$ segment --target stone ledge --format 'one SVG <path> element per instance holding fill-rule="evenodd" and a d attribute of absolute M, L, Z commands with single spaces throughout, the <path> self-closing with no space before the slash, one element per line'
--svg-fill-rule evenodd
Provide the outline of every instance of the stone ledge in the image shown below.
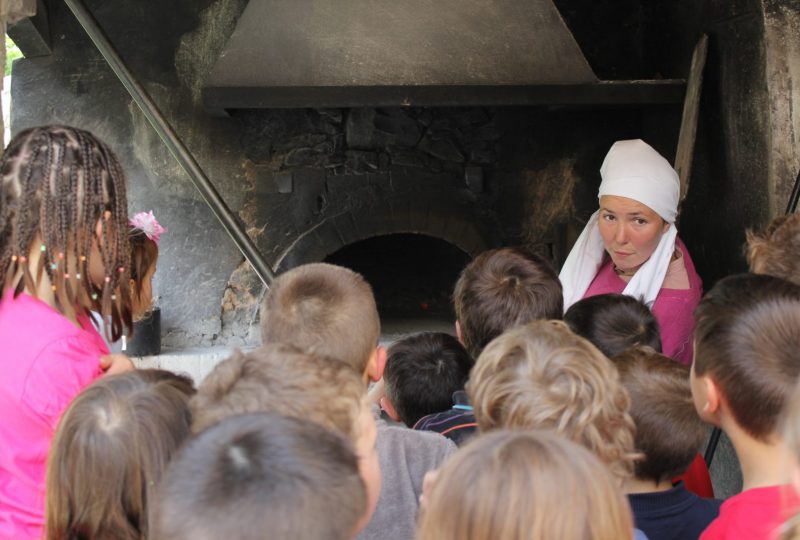
<path fill-rule="evenodd" d="M 157 356 L 131 357 L 136 367 L 140 369 L 145 368 L 162 369 L 190 376 L 197 386 L 218 363 L 229 357 L 235 347 L 200 347 L 187 349 L 166 350 Z"/>

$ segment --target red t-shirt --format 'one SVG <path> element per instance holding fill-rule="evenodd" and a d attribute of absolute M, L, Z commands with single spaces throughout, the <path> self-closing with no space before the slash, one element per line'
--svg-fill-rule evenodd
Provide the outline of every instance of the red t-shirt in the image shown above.
<path fill-rule="evenodd" d="M 791 486 L 781 485 L 747 490 L 730 498 L 722 504 L 719 515 L 701 535 L 700 540 L 714 540 L 718 539 L 731 540 L 777 540 L 780 536 L 780 530 L 785 521 L 795 515 L 800 507 L 798 498 Z"/>

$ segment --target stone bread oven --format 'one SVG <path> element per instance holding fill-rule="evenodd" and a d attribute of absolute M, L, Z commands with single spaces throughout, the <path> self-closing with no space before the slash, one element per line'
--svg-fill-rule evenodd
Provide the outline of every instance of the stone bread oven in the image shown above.
<path fill-rule="evenodd" d="M 741 235 L 729 235 L 728 219 L 744 225 L 763 223 L 782 203 L 789 188 L 780 171 L 795 168 L 796 150 L 769 151 L 795 136 L 797 119 L 781 107 L 782 90 L 798 71 L 791 57 L 792 17 L 782 7 L 753 2 L 680 1 L 657 6 L 630 0 L 583 2 L 564 0 L 459 0 L 384 2 L 380 0 L 173 0 L 168 11 L 155 1 L 85 0 L 135 75 L 146 87 L 277 273 L 304 262 L 330 260 L 372 274 L 379 296 L 384 316 L 448 318 L 447 297 L 458 270 L 470 256 L 490 247 L 519 243 L 560 263 L 573 236 L 594 207 L 599 165 L 613 140 L 642 136 L 669 158 L 674 157 L 686 74 L 693 46 L 704 31 L 711 36 L 693 179 L 681 226 L 700 271 L 708 282 L 738 266 Z M 94 131 L 118 150 L 129 178 L 130 210 L 152 210 L 167 227 L 155 285 L 161 297 L 164 348 L 256 344 L 258 309 L 263 287 L 61 1 L 40 0 L 49 49 L 14 63 L 12 131 L 48 122 L 71 123 Z"/>

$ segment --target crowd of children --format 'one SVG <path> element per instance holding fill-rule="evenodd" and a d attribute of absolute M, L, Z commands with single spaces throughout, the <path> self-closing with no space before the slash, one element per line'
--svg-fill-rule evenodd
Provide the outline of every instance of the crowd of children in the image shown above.
<path fill-rule="evenodd" d="M 454 289 L 455 335 L 425 332 L 404 337 L 384 350 L 377 307 L 369 284 L 354 271 L 320 262 L 282 273 L 271 285 L 260 310 L 262 346 L 248 352 L 233 352 L 196 387 L 186 377 L 159 370 L 135 370 L 125 354 L 111 354 L 103 336 L 113 345 L 150 306 L 161 226 L 149 212 L 128 219 L 124 174 L 114 153 L 91 133 L 60 125 L 22 131 L 7 147 L 0 166 L 0 342 L 5 345 L 0 400 L 0 539 L 218 539 L 222 538 L 446 540 L 537 539 L 800 539 L 800 214 L 776 220 L 761 233 L 748 233 L 747 257 L 752 272 L 719 280 L 703 297 L 694 313 L 693 361 L 690 367 L 663 354 L 659 319 L 644 302 L 625 294 L 597 294 L 565 304 L 561 280 L 548 261 L 515 248 L 494 249 L 477 256 L 463 271 Z M 701 451 L 711 425 L 723 430 L 734 446 L 743 474 L 743 491 L 725 501 L 715 500 Z"/>

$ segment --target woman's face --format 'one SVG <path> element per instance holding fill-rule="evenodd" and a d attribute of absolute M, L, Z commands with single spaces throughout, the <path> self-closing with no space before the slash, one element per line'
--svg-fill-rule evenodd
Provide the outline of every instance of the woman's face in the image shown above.
<path fill-rule="evenodd" d="M 655 250 L 662 236 L 669 226 L 658 214 L 645 205 L 629 198 L 608 195 L 600 197 L 600 205 L 599 228 L 606 250 L 617 268 L 624 271 L 634 270 L 646 262 Z"/>

